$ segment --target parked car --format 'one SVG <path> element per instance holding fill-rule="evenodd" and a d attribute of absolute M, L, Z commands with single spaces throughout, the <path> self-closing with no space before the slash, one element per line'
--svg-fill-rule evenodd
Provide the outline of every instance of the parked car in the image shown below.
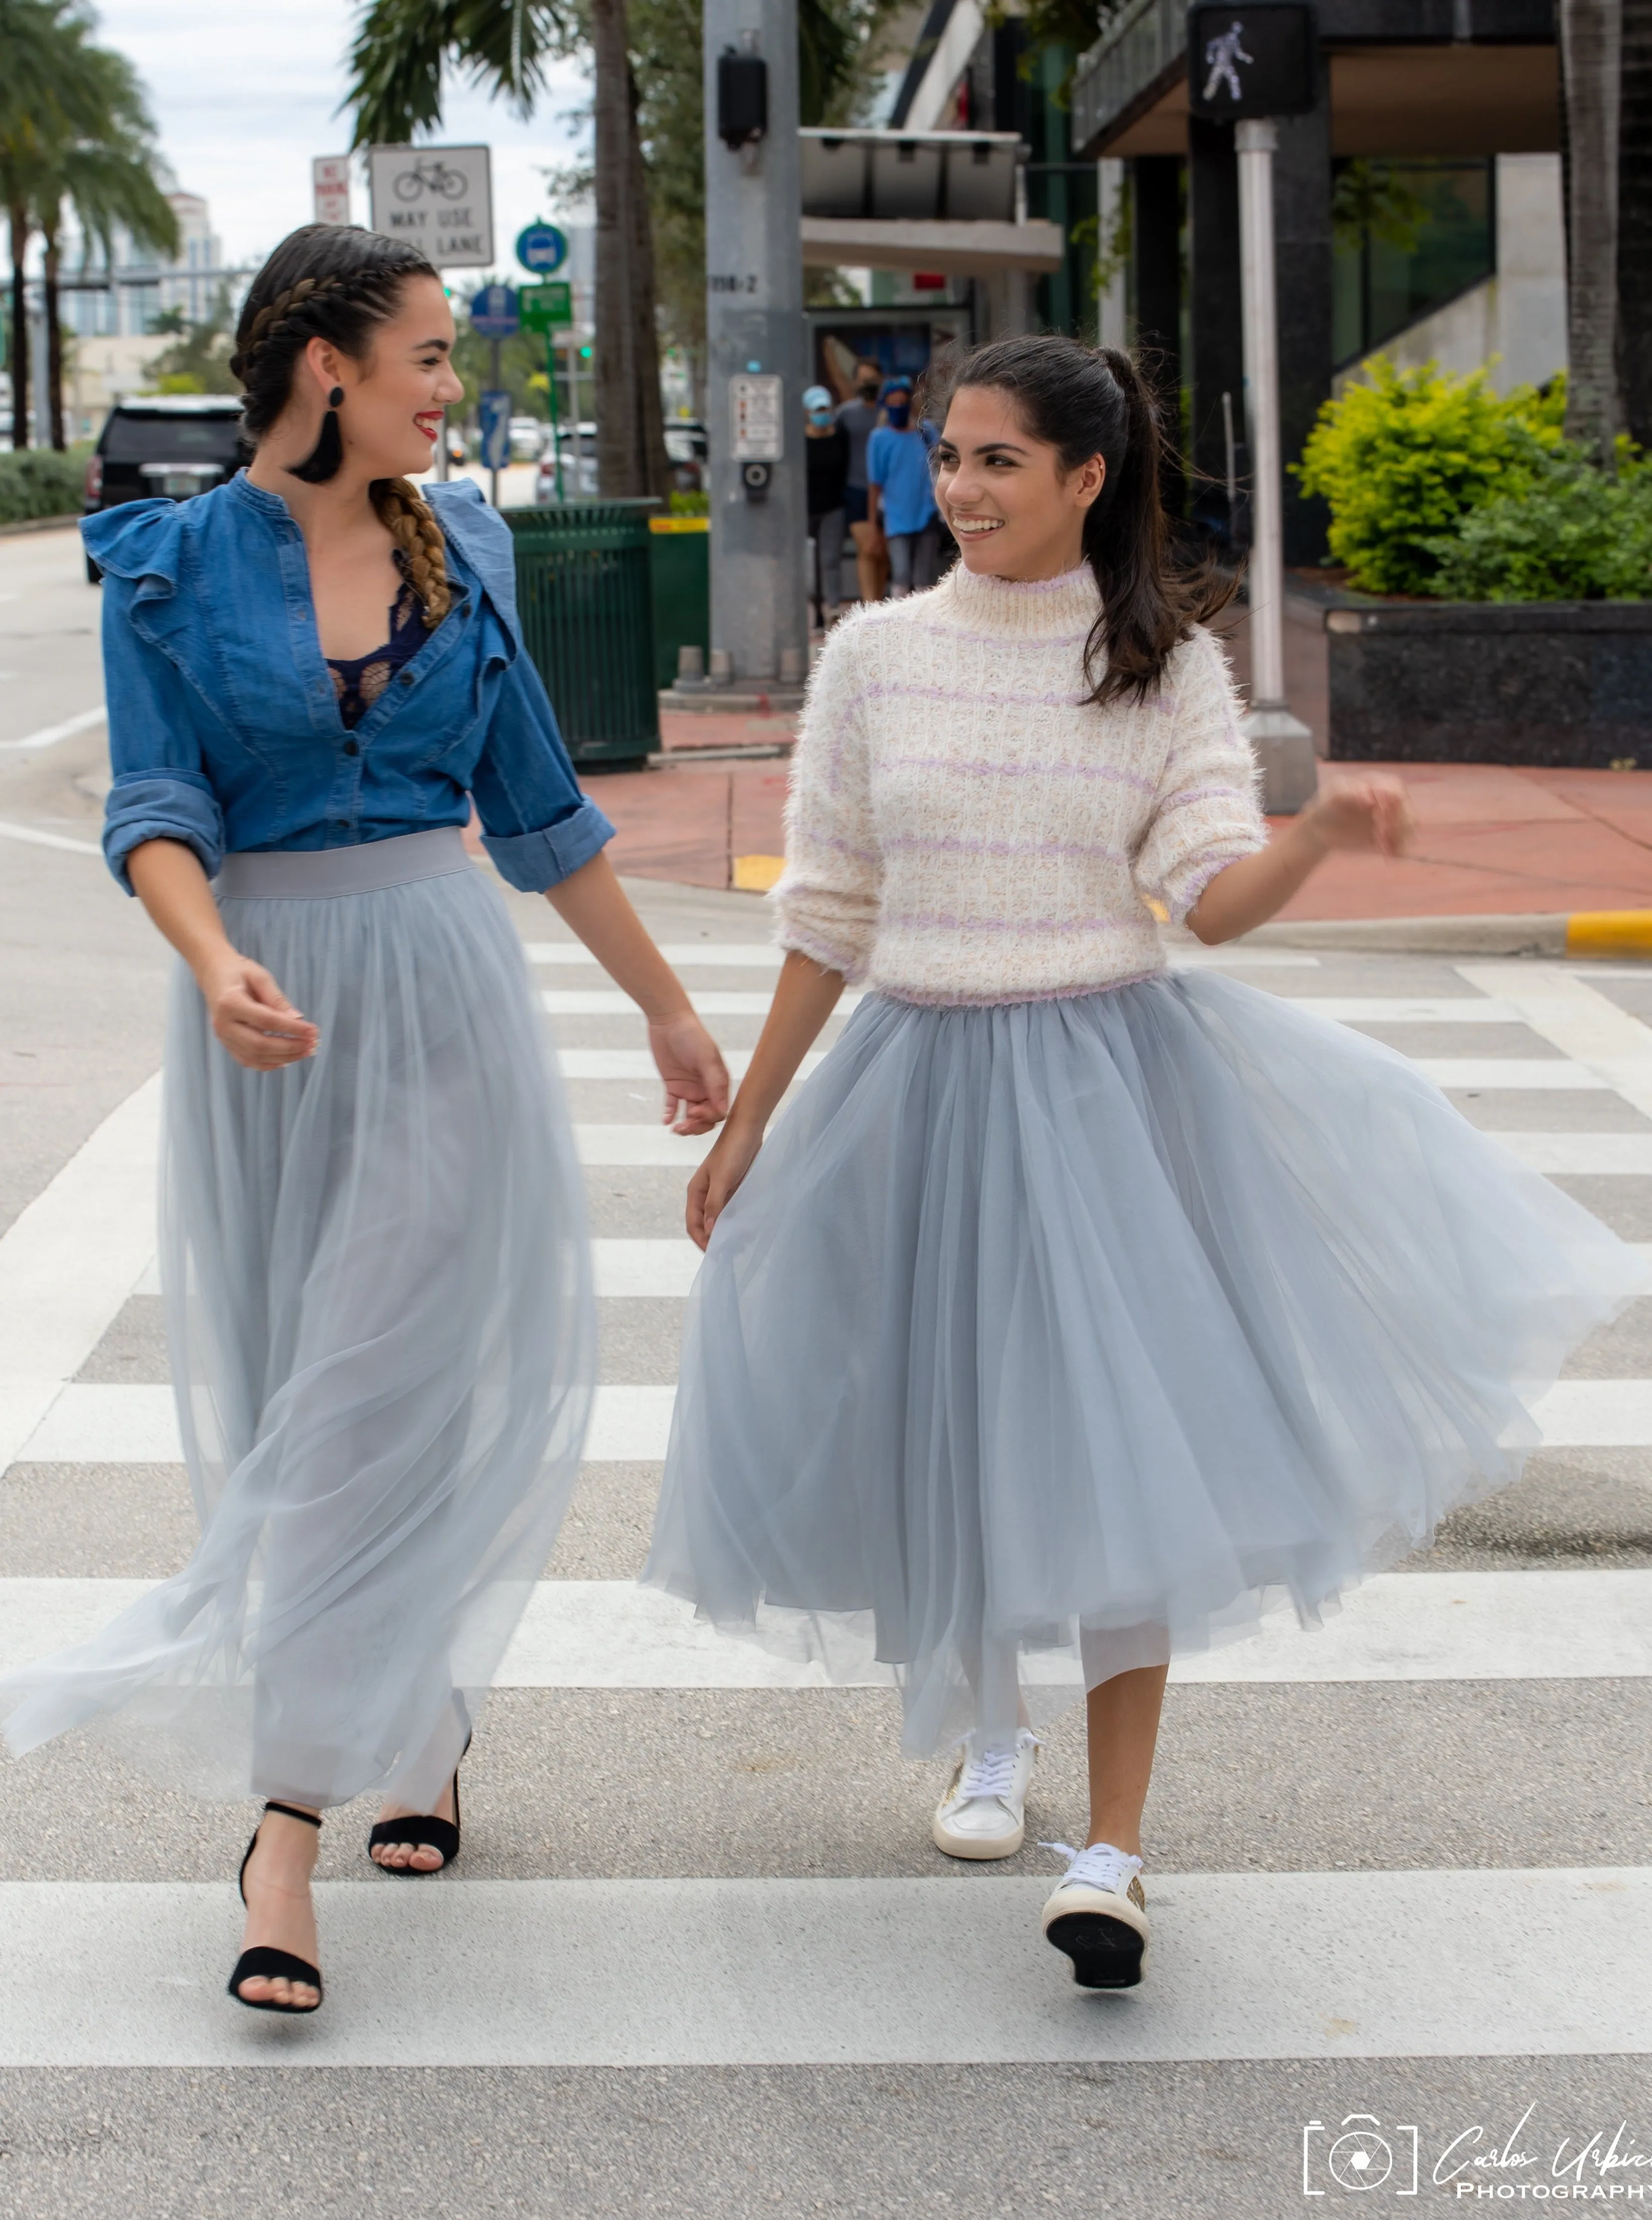
<path fill-rule="evenodd" d="M 677 418 L 665 421 L 664 440 L 667 454 L 672 465 L 674 486 L 679 491 L 701 491 L 708 483 L 708 440 L 705 426 L 697 420 Z"/>
<path fill-rule="evenodd" d="M 563 497 L 569 500 L 595 498 L 598 490 L 595 421 L 583 421 L 578 426 L 577 441 L 572 426 L 559 426 L 558 444 L 562 463 Z M 540 458 L 536 476 L 534 498 L 537 505 L 554 504 L 558 501 L 556 456 L 548 445 Z"/>
<path fill-rule="evenodd" d="M 111 408 L 85 470 L 83 506 L 87 515 L 146 496 L 190 499 L 228 481 L 248 455 L 241 437 L 241 400 L 230 396 L 159 396 L 122 400 Z M 88 557 L 88 577 L 96 583 L 102 573 Z"/>
<path fill-rule="evenodd" d="M 509 420 L 508 429 L 511 459 L 514 462 L 538 460 L 545 450 L 549 439 L 549 427 L 543 420 L 530 416 L 514 416 Z"/>

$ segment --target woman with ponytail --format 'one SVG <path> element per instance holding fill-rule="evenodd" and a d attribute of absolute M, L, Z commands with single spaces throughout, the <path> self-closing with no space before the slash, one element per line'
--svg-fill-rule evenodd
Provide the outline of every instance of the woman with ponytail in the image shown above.
<path fill-rule="evenodd" d="M 963 1738 L 932 1837 L 949 1856 L 994 1860 L 1018 1851 L 1039 1720 L 1087 1693 L 1091 1824 L 1044 1912 L 1044 1930 L 1087 1986 L 1132 1986 L 1147 1963 L 1141 1826 L 1169 1658 L 1246 1634 L 1272 1603 L 1312 1626 L 1341 1589 L 1428 1542 L 1444 1512 L 1512 1481 L 1537 1437 L 1530 1406 L 1572 1346 L 1652 1281 L 1645 1266 L 1577 1205 L 1476 1133 L 1411 1063 L 1357 1034 L 1206 970 L 1168 970 L 1155 914 L 1213 944 L 1259 926 L 1338 847 L 1400 853 L 1412 830 L 1402 787 L 1375 775 L 1333 784 L 1270 842 L 1222 652 L 1204 625 L 1224 593 L 1170 567 L 1154 402 L 1125 355 L 1029 337 L 976 350 L 943 396 L 936 492 L 962 558 L 938 587 L 841 622 L 814 670 L 791 776 L 785 870 L 772 895 L 785 959 L 774 1004 L 726 1125 L 689 1189 L 689 1230 L 707 1252 L 690 1308 L 674 1428 L 647 1578 L 853 1683 L 889 1671 L 901 1685 L 909 1754 Z M 867 988 L 844 1032 L 765 1144 L 770 1119 L 848 981 Z"/>
<path fill-rule="evenodd" d="M 438 274 L 415 248 L 356 228 L 309 226 L 284 240 L 252 285 L 237 333 L 251 467 L 193 502 L 138 501 L 87 521 L 84 539 L 105 579 L 104 649 L 114 772 L 103 844 L 112 869 L 179 952 L 166 1044 L 160 1271 L 181 1433 L 203 1531 L 190 1562 L 90 1641 L 0 1683 L 14 1752 L 88 1724 L 200 1793 L 269 1799 L 240 1872 L 246 1929 L 229 1993 L 255 2009 L 305 2013 L 323 1997 L 309 1882 L 323 1812 L 369 1790 L 384 1799 L 368 1851 L 388 1874 L 429 1874 L 458 1851 L 458 1765 L 508 1639 L 547 1556 L 577 1469 L 595 1381 L 594 1310 L 578 1165 L 521 946 L 502 899 L 462 844 L 473 798 L 491 862 L 513 889 L 545 896 L 645 1013 L 671 1123 L 702 1133 L 724 1113 L 727 1080 L 716 1049 L 621 892 L 602 850 L 613 829 L 580 791 L 516 620 L 511 533 L 469 481 L 415 489 L 460 385 L 451 367 L 454 324 Z"/>

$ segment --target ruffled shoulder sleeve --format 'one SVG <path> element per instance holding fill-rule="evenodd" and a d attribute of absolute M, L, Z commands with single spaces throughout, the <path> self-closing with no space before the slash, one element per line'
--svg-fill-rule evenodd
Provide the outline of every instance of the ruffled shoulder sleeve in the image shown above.
<path fill-rule="evenodd" d="M 175 589 L 179 576 L 185 506 L 167 497 L 128 502 L 83 518 L 80 528 L 84 547 L 103 571 L 122 579 L 153 581 L 163 589 Z"/>

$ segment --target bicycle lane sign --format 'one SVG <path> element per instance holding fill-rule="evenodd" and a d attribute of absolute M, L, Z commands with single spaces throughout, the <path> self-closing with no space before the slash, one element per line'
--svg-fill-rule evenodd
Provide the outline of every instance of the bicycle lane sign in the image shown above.
<path fill-rule="evenodd" d="M 439 147 L 374 146 L 368 150 L 371 229 L 415 244 L 438 268 L 489 267 L 494 260 L 489 149 L 487 146 Z"/>

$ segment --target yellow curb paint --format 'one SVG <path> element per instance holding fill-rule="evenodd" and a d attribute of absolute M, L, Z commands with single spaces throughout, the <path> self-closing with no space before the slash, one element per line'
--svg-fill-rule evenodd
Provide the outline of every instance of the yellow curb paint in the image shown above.
<path fill-rule="evenodd" d="M 708 533 L 709 523 L 708 517 L 669 516 L 651 518 L 648 521 L 650 533 L 658 535 Z"/>
<path fill-rule="evenodd" d="M 732 885 L 735 890 L 764 893 L 773 887 L 780 876 L 784 866 L 784 857 L 771 855 L 756 854 L 734 857 Z"/>
<path fill-rule="evenodd" d="M 1568 920 L 1565 950 L 1568 957 L 1640 957 L 1652 958 L 1652 909 L 1572 914 Z"/>

